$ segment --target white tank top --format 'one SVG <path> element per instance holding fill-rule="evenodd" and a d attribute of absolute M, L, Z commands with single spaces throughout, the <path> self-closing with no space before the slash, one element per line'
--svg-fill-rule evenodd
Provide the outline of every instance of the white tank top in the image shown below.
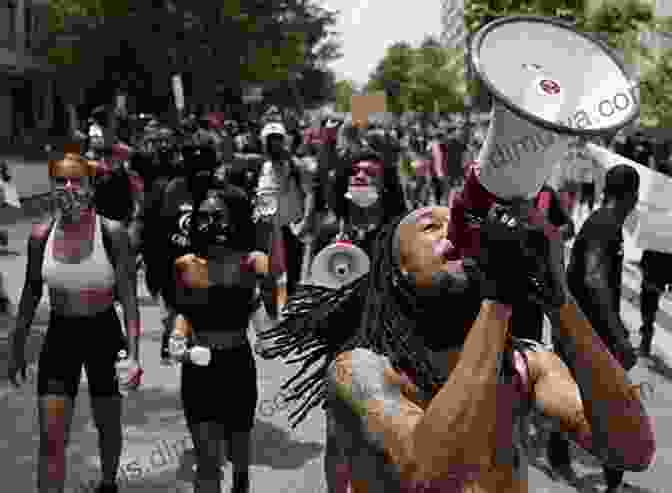
<path fill-rule="evenodd" d="M 96 222 L 93 248 L 90 256 L 78 263 L 63 263 L 55 260 L 53 251 L 54 235 L 58 224 L 54 223 L 46 244 L 42 272 L 43 279 L 50 289 L 54 289 L 71 291 L 82 290 L 112 289 L 115 283 L 115 270 L 108 258 L 103 242 L 101 219 L 99 215 L 96 215 Z"/>

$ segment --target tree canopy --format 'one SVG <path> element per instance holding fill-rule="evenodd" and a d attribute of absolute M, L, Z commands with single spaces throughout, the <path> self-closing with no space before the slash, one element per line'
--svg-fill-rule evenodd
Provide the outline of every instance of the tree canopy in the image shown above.
<path fill-rule="evenodd" d="M 399 42 L 390 46 L 372 74 L 366 88 L 369 91 L 381 90 L 386 91 L 388 110 L 398 115 L 411 110 L 428 114 L 436 109 L 442 112 L 453 112 L 462 111 L 464 97 L 466 93 L 466 80 L 464 74 L 464 51 L 445 48 L 433 37 L 427 37 L 417 49 L 405 42 Z"/>
<path fill-rule="evenodd" d="M 301 79 L 325 84 L 310 98 L 321 97 L 330 89 L 331 77 L 323 68 L 326 63 L 340 56 L 338 40 L 331 28 L 335 25 L 337 13 L 326 10 L 306 0 L 219 0 L 196 2 L 183 0 L 140 2 L 128 0 L 56 0 L 49 3 L 51 40 L 48 55 L 50 63 L 57 65 L 64 80 L 77 79 L 80 86 L 92 87 L 101 81 L 110 81 L 128 91 L 138 90 L 139 86 L 152 88 L 152 94 L 170 94 L 170 75 L 179 72 L 188 74 L 191 96 L 213 101 L 217 87 L 239 88 L 247 83 L 269 83 L 273 88 L 283 81 Z"/>

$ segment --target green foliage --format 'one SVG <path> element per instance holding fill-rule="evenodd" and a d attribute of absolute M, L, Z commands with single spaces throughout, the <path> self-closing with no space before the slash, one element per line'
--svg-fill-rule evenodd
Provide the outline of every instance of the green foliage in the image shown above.
<path fill-rule="evenodd" d="M 649 69 L 645 71 L 640 82 L 640 86 L 641 112 L 640 116 L 642 126 L 649 127 L 669 128 L 672 127 L 672 50 L 668 49 L 659 54 L 654 60 Z"/>
<path fill-rule="evenodd" d="M 438 109 L 442 112 L 462 111 L 467 88 L 464 72 L 464 52 L 460 50 L 452 50 L 442 47 L 438 41 L 430 37 L 424 40 L 420 47 L 414 49 L 407 43 L 400 42 L 389 47 L 384 58 L 379 62 L 366 87 L 366 91 L 384 90 L 387 95 L 387 104 L 390 111 L 398 115 L 408 111 L 433 112 L 438 102 Z"/>
<path fill-rule="evenodd" d="M 157 79 L 169 91 L 169 75 L 178 72 L 191 74 L 198 87 L 198 96 L 213 101 L 216 83 L 232 87 L 258 82 L 275 86 L 300 74 L 321 84 L 313 93 L 329 93 L 329 76 L 322 70 L 318 76 L 313 71 L 323 63 L 340 57 L 339 44 L 330 31 L 336 20 L 334 13 L 316 6 L 309 1 L 299 2 L 280 0 L 218 0 L 214 1 L 172 0 L 170 9 L 165 1 L 137 2 L 130 0 L 49 0 L 51 42 L 48 59 L 57 66 L 64 81 L 76 77 L 82 87 L 92 87 L 112 71 L 114 80 L 123 81 L 142 72 L 151 76 L 150 86 L 155 86 Z M 58 37 L 64 35 L 71 39 L 74 33 L 76 41 L 64 42 Z"/>
<path fill-rule="evenodd" d="M 335 112 L 348 113 L 351 111 L 351 98 L 354 93 L 355 95 L 355 84 L 349 80 L 340 80 L 336 82 L 335 93 Z"/>

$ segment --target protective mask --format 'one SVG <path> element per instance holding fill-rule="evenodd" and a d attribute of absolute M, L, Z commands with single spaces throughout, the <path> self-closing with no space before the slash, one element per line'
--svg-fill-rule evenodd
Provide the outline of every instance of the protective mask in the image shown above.
<path fill-rule="evenodd" d="M 196 237 L 195 239 L 198 244 L 205 245 L 230 246 L 233 238 L 231 228 L 226 219 L 225 215 L 215 213 L 213 214 L 199 214 L 195 219 Z"/>
<path fill-rule="evenodd" d="M 63 214 L 67 216 L 76 216 L 80 214 L 91 207 L 92 203 L 92 194 L 89 189 L 69 190 L 60 188 L 60 189 L 55 190 L 54 195 L 56 205 Z"/>
<path fill-rule="evenodd" d="M 345 193 L 345 198 L 351 201 L 360 208 L 367 208 L 372 206 L 379 200 L 380 196 L 378 191 L 378 187 L 372 185 L 360 186 L 356 186 L 350 185 L 346 194 Z"/>

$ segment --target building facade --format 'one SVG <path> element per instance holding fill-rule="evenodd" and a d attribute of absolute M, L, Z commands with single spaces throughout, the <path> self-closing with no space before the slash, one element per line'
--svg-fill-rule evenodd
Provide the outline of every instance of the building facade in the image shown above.
<path fill-rule="evenodd" d="M 40 54 L 48 34 L 48 0 L 0 0 L 0 145 L 5 148 L 31 140 L 37 134 L 50 132 L 54 123 L 54 88 L 52 70 Z"/>

